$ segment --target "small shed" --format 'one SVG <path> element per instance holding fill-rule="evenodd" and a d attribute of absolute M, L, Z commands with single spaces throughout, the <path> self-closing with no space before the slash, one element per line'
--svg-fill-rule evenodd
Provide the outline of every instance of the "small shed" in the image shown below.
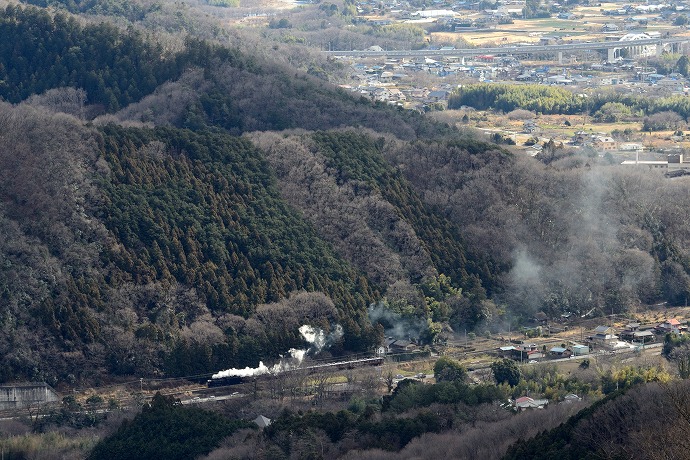
<path fill-rule="evenodd" d="M 544 358 L 545 356 L 543 352 L 536 350 L 531 351 L 527 352 L 527 359 L 530 360 L 536 360 Z"/>
<path fill-rule="evenodd" d="M 589 346 L 585 345 L 578 345 L 571 346 L 574 357 L 575 356 L 579 356 L 588 355 L 590 352 Z"/>

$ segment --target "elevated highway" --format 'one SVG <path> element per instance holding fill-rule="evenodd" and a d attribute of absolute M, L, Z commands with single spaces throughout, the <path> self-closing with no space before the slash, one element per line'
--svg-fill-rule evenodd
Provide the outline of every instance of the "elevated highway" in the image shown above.
<path fill-rule="evenodd" d="M 558 54 L 566 52 L 604 50 L 608 51 L 608 56 L 610 61 L 614 59 L 617 50 L 655 45 L 657 46 L 657 51 L 659 55 L 666 45 L 677 46 L 682 46 L 690 42 L 690 37 L 668 37 L 660 38 L 641 39 L 628 41 L 609 41 L 566 43 L 550 45 L 528 45 L 458 49 L 449 50 L 445 49 L 435 50 L 426 49 L 420 50 L 383 50 L 379 51 L 365 50 L 339 51 L 322 51 L 326 56 L 369 57 L 468 57 L 482 55 L 519 55 L 539 53 L 553 53 Z"/>

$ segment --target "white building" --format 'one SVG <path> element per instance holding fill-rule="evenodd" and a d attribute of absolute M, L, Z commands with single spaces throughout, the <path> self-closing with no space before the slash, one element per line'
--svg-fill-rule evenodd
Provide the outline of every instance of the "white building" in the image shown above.
<path fill-rule="evenodd" d="M 619 145 L 619 150 L 624 151 L 642 151 L 644 150 L 644 146 L 642 144 L 638 143 L 623 143 Z"/>

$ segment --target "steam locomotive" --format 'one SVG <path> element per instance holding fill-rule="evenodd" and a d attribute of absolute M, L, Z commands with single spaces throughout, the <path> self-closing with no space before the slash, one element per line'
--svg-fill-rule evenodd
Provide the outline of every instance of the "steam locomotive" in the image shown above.
<path fill-rule="evenodd" d="M 374 366 L 382 366 L 384 362 L 384 357 L 372 357 L 353 360 L 319 364 L 287 370 L 280 373 L 284 374 L 292 372 L 304 372 L 308 374 L 313 374 L 318 372 L 351 369 Z M 207 387 L 215 387 L 236 385 L 253 381 L 257 379 L 267 378 L 275 374 L 266 373 L 258 375 L 245 377 L 241 376 L 233 376 L 214 378 L 207 381 Z"/>

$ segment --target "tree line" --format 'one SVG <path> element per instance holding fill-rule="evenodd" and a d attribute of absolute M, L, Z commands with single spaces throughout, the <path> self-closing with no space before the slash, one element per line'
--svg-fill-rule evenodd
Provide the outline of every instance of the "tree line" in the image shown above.
<path fill-rule="evenodd" d="M 652 115 L 663 112 L 674 112 L 684 119 L 690 118 L 690 102 L 684 96 L 671 96 L 656 98 L 650 98 L 637 95 L 617 93 L 610 91 L 599 91 L 589 95 L 578 94 L 566 88 L 533 84 L 493 84 L 480 83 L 465 85 L 455 91 L 449 98 L 448 108 L 457 109 L 465 105 L 480 110 L 494 109 L 508 113 L 519 108 L 542 114 L 577 114 L 586 113 L 604 121 L 619 121 L 606 118 L 607 106 L 616 104 L 629 114 L 639 113 L 643 115 Z"/>

